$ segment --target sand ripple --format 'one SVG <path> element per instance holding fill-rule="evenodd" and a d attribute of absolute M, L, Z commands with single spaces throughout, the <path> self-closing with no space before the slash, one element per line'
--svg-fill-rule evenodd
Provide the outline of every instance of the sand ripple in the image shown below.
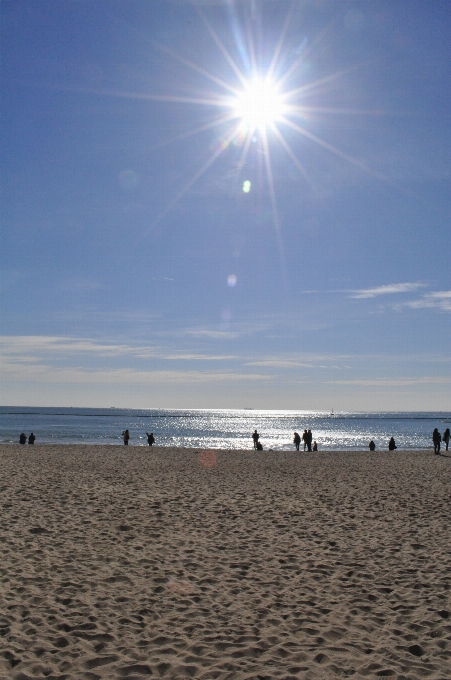
<path fill-rule="evenodd" d="M 451 678 L 451 540 L 450 523 L 451 457 L 422 453 L 327 453 L 313 454 L 216 452 L 216 456 L 179 450 L 107 447 L 43 446 L 1 446 L 0 450 L 2 523 L 0 539 L 0 577 L 2 600 L 0 619 L 0 678 L 91 679 L 197 678 L 202 679 L 290 679 L 377 678 L 445 680 Z"/>

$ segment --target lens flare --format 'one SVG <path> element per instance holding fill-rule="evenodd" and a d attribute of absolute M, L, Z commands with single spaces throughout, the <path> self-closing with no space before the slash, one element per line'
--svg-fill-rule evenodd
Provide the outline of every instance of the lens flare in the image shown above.
<path fill-rule="evenodd" d="M 245 180 L 243 184 L 243 188 L 242 189 L 244 193 L 249 193 L 251 189 L 251 183 L 249 180 Z"/>
<path fill-rule="evenodd" d="M 230 274 L 228 277 L 228 285 L 229 287 L 233 287 L 235 286 L 237 282 L 237 278 L 235 274 Z"/>
<path fill-rule="evenodd" d="M 200 453 L 199 461 L 203 467 L 207 468 L 211 468 L 215 466 L 217 461 L 217 456 L 213 451 L 209 450 L 205 450 Z"/>

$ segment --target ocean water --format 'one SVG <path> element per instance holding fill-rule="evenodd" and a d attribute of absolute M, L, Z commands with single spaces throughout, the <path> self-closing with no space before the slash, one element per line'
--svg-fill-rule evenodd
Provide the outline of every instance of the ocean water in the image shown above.
<path fill-rule="evenodd" d="M 54 408 L 0 407 L 0 443 L 18 443 L 20 432 L 35 433 L 36 443 L 85 444 L 122 444 L 122 431 L 128 428 L 130 432 L 130 446 L 147 446 L 146 432 L 153 432 L 158 446 L 235 449 L 253 449 L 252 432 L 257 428 L 264 450 L 293 450 L 293 433 L 311 429 L 320 450 L 367 450 L 369 440 L 373 439 L 378 449 L 387 449 L 389 437 L 393 436 L 400 449 L 423 449 L 432 447 L 431 435 L 436 426 L 442 434 L 451 424 L 451 412 L 418 412 L 380 413 L 297 411 L 251 410 L 163 410 Z"/>

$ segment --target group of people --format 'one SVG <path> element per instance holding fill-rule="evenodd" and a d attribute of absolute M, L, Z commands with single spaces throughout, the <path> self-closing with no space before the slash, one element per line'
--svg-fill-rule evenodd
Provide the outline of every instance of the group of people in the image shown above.
<path fill-rule="evenodd" d="M 436 427 L 433 432 L 432 438 L 434 446 L 434 453 L 438 455 L 440 454 L 441 444 L 442 440 L 444 442 L 446 447 L 446 451 L 450 450 L 449 449 L 449 442 L 451 437 L 450 428 L 446 429 L 442 436 Z"/>
<path fill-rule="evenodd" d="M 130 434 L 128 429 L 126 429 L 122 434 L 124 445 L 128 446 L 130 438 Z M 154 433 L 147 433 L 146 431 L 147 441 L 149 446 L 152 446 L 155 442 L 155 438 L 153 434 Z"/>
<path fill-rule="evenodd" d="M 305 430 L 302 436 L 302 440 L 304 443 L 304 451 L 308 450 L 310 452 L 314 451 L 318 451 L 318 446 L 315 440 L 312 447 L 313 436 L 311 430 Z M 256 450 L 263 450 L 263 446 L 259 440 L 260 436 L 256 428 L 253 433 L 252 436 L 255 451 Z M 293 442 L 295 445 L 297 451 L 300 451 L 301 437 L 298 432 L 294 432 L 294 437 Z"/>
<path fill-rule="evenodd" d="M 26 434 L 22 432 L 19 438 L 19 443 L 24 446 L 27 442 L 27 436 Z M 35 434 L 31 433 L 28 438 L 28 444 L 33 446 L 36 439 Z"/>
<path fill-rule="evenodd" d="M 432 438 L 434 446 L 434 454 L 440 454 L 441 442 L 443 441 L 446 446 L 446 451 L 450 450 L 449 449 L 449 444 L 451 437 L 450 428 L 447 428 L 442 436 L 438 430 L 438 428 L 435 428 L 432 435 Z M 391 437 L 388 444 L 388 450 L 393 451 L 397 449 L 396 443 L 394 437 Z M 372 439 L 369 443 L 369 448 L 371 452 L 375 451 L 376 445 Z"/>
<path fill-rule="evenodd" d="M 313 440 L 313 436 L 311 430 L 307 430 L 305 429 L 302 435 L 302 440 L 304 447 L 304 451 L 312 452 L 318 451 L 318 447 L 317 442 Z M 297 432 L 294 432 L 294 437 L 293 442 L 295 445 L 297 451 L 300 451 L 301 437 Z M 314 445 L 312 447 L 312 440 Z"/>

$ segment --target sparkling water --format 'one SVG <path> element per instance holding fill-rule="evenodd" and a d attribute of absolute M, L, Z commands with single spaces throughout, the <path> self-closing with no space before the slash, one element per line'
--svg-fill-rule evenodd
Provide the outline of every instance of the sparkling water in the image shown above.
<path fill-rule="evenodd" d="M 258 430 L 264 450 L 294 450 L 293 434 L 296 430 L 302 437 L 303 429 L 311 429 L 319 450 L 368 450 L 368 443 L 372 438 L 376 445 L 376 450 L 387 449 L 389 437 L 394 436 L 398 449 L 423 449 L 432 447 L 432 431 L 436 426 L 442 434 L 447 427 L 451 427 L 451 412 L 389 412 L 385 413 L 296 411 L 254 410 L 163 410 L 5 407 L 0 407 L 0 443 L 18 443 L 20 432 L 35 433 L 36 443 L 85 444 L 122 444 L 122 432 L 127 428 L 130 432 L 130 446 L 147 446 L 146 432 L 153 432 L 157 446 L 234 449 L 253 449 L 252 432 Z"/>

